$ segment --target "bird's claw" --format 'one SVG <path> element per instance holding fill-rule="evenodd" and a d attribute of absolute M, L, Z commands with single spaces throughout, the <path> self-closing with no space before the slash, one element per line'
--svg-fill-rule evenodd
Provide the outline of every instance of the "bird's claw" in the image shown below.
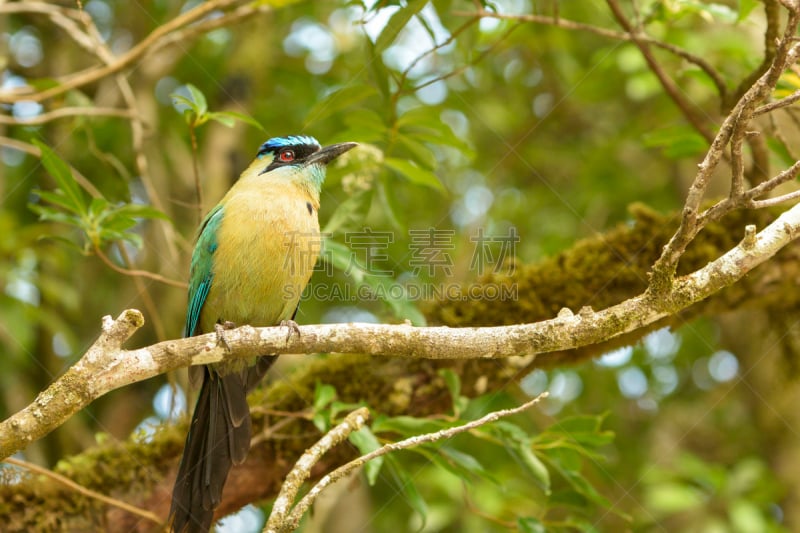
<path fill-rule="evenodd" d="M 231 352 L 230 346 L 226 338 L 225 332 L 235 328 L 236 324 L 230 321 L 225 321 L 221 323 L 215 323 L 215 332 L 217 336 L 217 346 L 224 346 L 227 352 Z"/>
<path fill-rule="evenodd" d="M 286 340 L 287 344 L 289 342 L 293 333 L 297 335 L 299 339 L 301 335 L 300 331 L 299 326 L 295 321 L 290 319 L 291 320 L 282 320 L 280 324 L 281 327 L 287 327 L 288 329 Z"/>

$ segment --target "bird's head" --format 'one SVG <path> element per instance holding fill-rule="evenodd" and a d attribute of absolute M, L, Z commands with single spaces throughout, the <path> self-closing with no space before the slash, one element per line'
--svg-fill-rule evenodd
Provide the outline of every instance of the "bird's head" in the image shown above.
<path fill-rule="evenodd" d="M 261 145 L 256 159 L 251 167 L 255 167 L 259 175 L 270 174 L 277 178 L 298 180 L 319 190 L 325 177 L 326 165 L 342 154 L 355 147 L 358 143 L 348 142 L 322 147 L 316 139 L 311 136 L 299 136 L 276 137 L 270 139 Z"/>

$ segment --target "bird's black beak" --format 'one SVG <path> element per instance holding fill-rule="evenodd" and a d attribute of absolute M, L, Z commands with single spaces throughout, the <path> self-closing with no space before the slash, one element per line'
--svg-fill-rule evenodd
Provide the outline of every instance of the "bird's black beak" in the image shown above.
<path fill-rule="evenodd" d="M 357 146 L 357 143 L 353 142 L 345 142 L 324 147 L 311 155 L 306 160 L 306 164 L 327 164 L 339 156 Z"/>

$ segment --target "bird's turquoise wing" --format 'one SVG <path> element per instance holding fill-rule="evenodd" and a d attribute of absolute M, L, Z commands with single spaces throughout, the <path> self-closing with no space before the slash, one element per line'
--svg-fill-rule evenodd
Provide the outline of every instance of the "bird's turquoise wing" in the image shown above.
<path fill-rule="evenodd" d="M 213 266 L 213 257 L 218 245 L 217 237 L 219 228 L 223 217 L 223 205 L 219 204 L 207 214 L 202 224 L 191 261 L 187 312 L 184 337 L 192 336 L 203 332 L 198 331 L 200 315 L 210 289 L 214 277 Z"/>

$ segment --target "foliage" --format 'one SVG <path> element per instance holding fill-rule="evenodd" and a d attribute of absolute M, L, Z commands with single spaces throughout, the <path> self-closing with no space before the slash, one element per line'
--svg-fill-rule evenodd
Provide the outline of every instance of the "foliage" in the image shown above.
<path fill-rule="evenodd" d="M 147 205 L 132 203 L 113 205 L 102 196 L 89 199 L 73 176 L 67 164 L 56 155 L 50 148 L 38 141 L 33 141 L 41 151 L 42 164 L 59 187 L 55 192 L 37 190 L 33 191 L 39 198 L 53 205 L 53 207 L 37 204 L 30 204 L 29 208 L 40 216 L 40 220 L 56 222 L 79 229 L 84 239 L 83 250 L 96 249 L 109 242 L 120 241 L 128 241 L 141 248 L 142 240 L 139 234 L 129 231 L 138 223 L 138 219 L 167 219 L 166 215 Z"/>

